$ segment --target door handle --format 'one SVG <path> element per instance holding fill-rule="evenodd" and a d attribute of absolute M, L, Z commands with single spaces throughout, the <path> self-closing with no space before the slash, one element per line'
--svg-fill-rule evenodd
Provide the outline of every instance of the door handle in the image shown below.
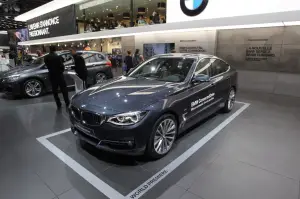
<path fill-rule="evenodd" d="M 212 86 L 216 85 L 215 84 L 215 82 L 213 82 L 209 85 Z"/>

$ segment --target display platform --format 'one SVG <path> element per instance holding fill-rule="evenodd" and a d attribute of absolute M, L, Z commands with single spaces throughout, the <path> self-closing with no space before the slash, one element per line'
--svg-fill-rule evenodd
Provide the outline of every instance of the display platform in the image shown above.
<path fill-rule="evenodd" d="M 168 177 L 173 173 L 178 173 L 177 168 L 188 160 L 192 160 L 196 157 L 198 162 L 197 152 L 201 152 L 201 148 L 215 136 L 249 106 L 249 104 L 241 103 L 236 103 L 234 110 L 228 114 L 219 113 L 212 116 L 201 122 L 197 126 L 180 136 L 172 150 L 169 154 L 160 160 L 150 161 L 143 157 L 137 157 L 123 156 L 100 151 L 91 146 L 86 145 L 83 149 L 76 138 L 69 129 L 55 132 L 36 139 L 65 164 L 78 174 L 95 188 L 102 193 L 98 198 L 156 198 L 160 192 L 155 190 L 161 187 L 158 183 L 167 184 L 177 183 L 175 181 L 169 182 Z M 70 186 L 67 184 L 61 183 L 61 186 Z M 184 177 L 185 172 L 181 173 Z"/>

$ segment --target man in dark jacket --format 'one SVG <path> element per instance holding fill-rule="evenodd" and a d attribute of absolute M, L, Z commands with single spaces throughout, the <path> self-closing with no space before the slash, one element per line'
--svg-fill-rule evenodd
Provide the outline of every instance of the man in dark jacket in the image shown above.
<path fill-rule="evenodd" d="M 72 54 L 74 59 L 75 65 L 75 71 L 80 79 L 83 81 L 84 87 L 86 87 L 87 75 L 88 72 L 87 69 L 84 58 L 81 55 L 77 54 L 76 50 L 73 48 L 72 47 L 71 52 Z"/>
<path fill-rule="evenodd" d="M 52 90 L 56 104 L 58 109 L 60 109 L 62 105 L 60 99 L 58 95 L 58 87 L 60 87 L 61 92 L 62 92 L 65 103 L 67 107 L 68 107 L 70 103 L 68 93 L 67 86 L 64 78 L 64 74 L 63 73 L 65 68 L 63 62 L 63 58 L 59 56 L 55 53 L 56 49 L 55 46 L 50 46 L 50 52 L 49 54 L 45 56 L 44 61 L 49 71 L 49 78 L 52 86 Z"/>
<path fill-rule="evenodd" d="M 130 49 L 128 52 L 127 50 L 127 56 L 125 57 L 124 62 L 126 65 L 126 72 L 127 74 L 132 67 L 133 69 L 133 60 Z"/>

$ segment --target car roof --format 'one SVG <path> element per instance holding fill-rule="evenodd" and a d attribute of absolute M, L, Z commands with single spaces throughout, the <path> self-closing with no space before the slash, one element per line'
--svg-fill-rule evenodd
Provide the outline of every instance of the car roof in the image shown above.
<path fill-rule="evenodd" d="M 90 51 L 80 50 L 75 52 L 79 53 L 83 53 L 85 52 L 92 53 L 96 53 L 103 54 L 103 53 L 96 51 Z M 71 52 L 67 50 L 64 50 L 60 51 L 56 51 L 57 54 L 60 55 L 68 53 L 69 53 Z"/>
<path fill-rule="evenodd" d="M 95 53 L 104 54 L 104 53 L 96 51 L 92 51 L 90 50 L 88 51 L 82 50 L 78 51 L 75 52 L 79 53 L 85 53 L 83 52 L 91 53 Z"/>
<path fill-rule="evenodd" d="M 216 56 L 207 54 L 199 53 L 167 53 L 169 54 L 165 54 L 155 55 L 158 57 L 175 57 L 190 58 L 199 58 L 197 59 L 206 58 L 213 58 Z"/>

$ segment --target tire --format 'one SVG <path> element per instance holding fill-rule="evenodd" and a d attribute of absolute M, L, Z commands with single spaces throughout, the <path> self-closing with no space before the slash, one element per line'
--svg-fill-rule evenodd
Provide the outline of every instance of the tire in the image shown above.
<path fill-rule="evenodd" d="M 38 97 L 42 95 L 44 91 L 44 87 L 43 83 L 39 80 L 35 79 L 30 79 L 26 81 L 23 86 L 23 92 L 26 97 L 33 98 Z"/>
<path fill-rule="evenodd" d="M 170 152 L 174 143 L 175 142 L 178 130 L 178 125 L 175 116 L 170 114 L 164 114 L 157 120 L 154 126 L 146 148 L 146 154 L 149 158 L 154 159 L 159 159 L 163 157 Z M 169 128 L 166 132 L 161 127 L 165 125 L 166 125 L 167 128 L 169 124 Z M 168 135 L 169 139 L 165 136 Z M 163 133 L 164 135 L 161 134 Z"/>
<path fill-rule="evenodd" d="M 105 74 L 101 72 L 100 72 L 96 74 L 95 77 L 95 84 L 100 83 L 101 83 L 107 79 L 107 78 L 106 74 Z"/>
<path fill-rule="evenodd" d="M 234 107 L 235 102 L 236 92 L 234 88 L 232 87 L 229 92 L 227 99 L 224 106 L 222 110 L 224 113 L 228 113 L 231 112 Z"/>

